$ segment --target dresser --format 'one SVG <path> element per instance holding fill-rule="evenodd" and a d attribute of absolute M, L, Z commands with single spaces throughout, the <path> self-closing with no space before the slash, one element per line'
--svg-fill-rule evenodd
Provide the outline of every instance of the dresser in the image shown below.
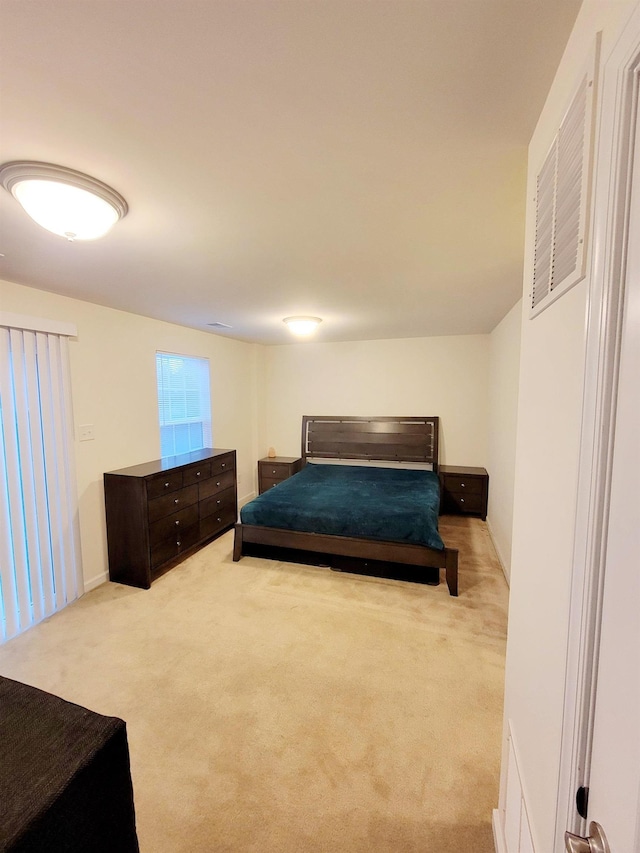
<path fill-rule="evenodd" d="M 237 520 L 236 450 L 208 448 L 104 473 L 105 502 L 110 581 L 148 589 L 154 579 L 203 545 L 230 529 Z"/>
<path fill-rule="evenodd" d="M 476 467 L 454 466 L 442 465 L 438 468 L 441 487 L 441 513 L 448 514 L 457 514 L 478 516 L 485 521 L 487 516 L 488 486 L 489 477 L 485 468 Z"/>
<path fill-rule="evenodd" d="M 259 494 L 261 494 L 294 474 L 301 470 L 303 460 L 299 457 L 288 457 L 276 456 L 263 458 L 258 461 L 258 476 Z"/>

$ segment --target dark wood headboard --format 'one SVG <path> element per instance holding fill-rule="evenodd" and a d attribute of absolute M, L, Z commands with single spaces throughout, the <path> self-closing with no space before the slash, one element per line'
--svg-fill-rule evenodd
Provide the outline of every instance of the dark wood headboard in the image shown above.
<path fill-rule="evenodd" d="M 302 456 L 306 463 L 307 457 L 321 458 L 431 463 L 435 472 L 438 466 L 438 439 L 439 417 L 360 417 L 302 416 Z"/>

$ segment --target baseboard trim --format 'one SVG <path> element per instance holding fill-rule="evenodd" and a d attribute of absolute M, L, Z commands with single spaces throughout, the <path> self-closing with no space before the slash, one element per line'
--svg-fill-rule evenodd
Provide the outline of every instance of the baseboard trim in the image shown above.
<path fill-rule="evenodd" d="M 109 580 L 108 573 L 105 572 L 95 576 L 94 577 L 84 581 L 84 594 L 96 588 Z"/>
<path fill-rule="evenodd" d="M 494 841 L 494 845 L 496 853 L 508 853 L 502 825 L 500 819 L 500 814 L 498 809 L 494 809 L 492 813 L 492 824 Z"/>
<path fill-rule="evenodd" d="M 487 529 L 493 545 L 506 581 L 508 586 L 510 586 L 510 578 L 506 567 L 506 563 L 501 552 L 500 547 L 494 534 L 489 519 L 487 519 Z"/>
<path fill-rule="evenodd" d="M 256 493 L 254 492 L 249 493 L 249 494 L 239 498 L 238 501 L 239 508 L 241 508 L 256 497 Z"/>

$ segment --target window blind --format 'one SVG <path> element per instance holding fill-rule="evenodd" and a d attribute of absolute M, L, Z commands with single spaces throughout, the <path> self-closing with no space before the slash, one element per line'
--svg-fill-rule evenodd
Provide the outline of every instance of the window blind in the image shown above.
<path fill-rule="evenodd" d="M 9 639 L 77 598 L 82 593 L 82 571 L 80 549 L 67 338 L 63 335 L 0 327 L 0 640 Z"/>
<path fill-rule="evenodd" d="M 156 352 L 158 406 L 161 446 L 161 456 L 170 456 L 212 446 L 210 387 L 209 360 L 205 359 L 161 352 Z"/>

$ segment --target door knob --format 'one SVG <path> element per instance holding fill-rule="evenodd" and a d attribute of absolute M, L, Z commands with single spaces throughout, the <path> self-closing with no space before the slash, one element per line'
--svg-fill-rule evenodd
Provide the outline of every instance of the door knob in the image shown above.
<path fill-rule="evenodd" d="M 565 846 L 568 853 L 611 853 L 603 829 L 597 822 L 592 821 L 589 826 L 589 835 L 586 837 L 582 837 L 569 832 L 565 832 Z"/>

